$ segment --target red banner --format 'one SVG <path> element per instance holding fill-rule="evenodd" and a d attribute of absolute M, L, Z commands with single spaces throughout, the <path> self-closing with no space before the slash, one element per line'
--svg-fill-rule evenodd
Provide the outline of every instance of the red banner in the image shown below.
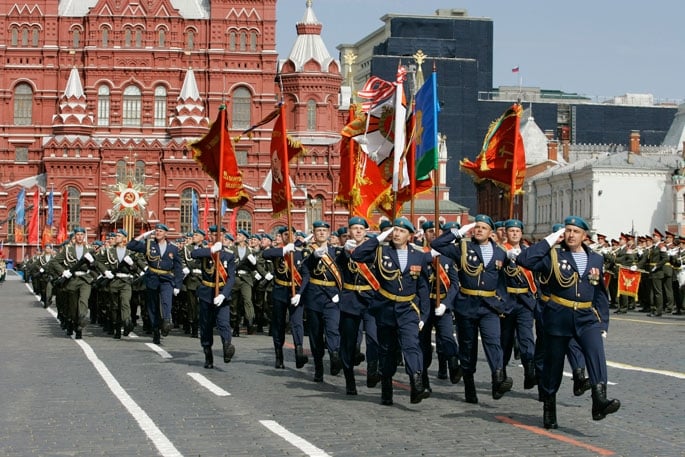
<path fill-rule="evenodd" d="M 194 152 L 194 160 L 200 164 L 205 172 L 218 184 L 219 199 L 226 200 L 227 206 L 233 208 L 242 206 L 249 200 L 249 196 L 243 187 L 242 172 L 239 171 L 231 138 L 228 134 L 225 105 L 219 108 L 219 115 L 207 134 L 200 140 L 190 145 Z"/>
<path fill-rule="evenodd" d="M 57 239 L 57 243 L 62 243 L 68 239 L 67 228 L 68 223 L 67 222 L 68 205 L 67 204 L 66 197 L 63 193 L 62 197 L 61 208 L 60 220 L 58 228 Z"/>
<path fill-rule="evenodd" d="M 33 210 L 29 221 L 28 228 L 28 244 L 39 244 L 39 224 L 40 202 L 40 191 L 37 187 L 34 192 L 33 205 Z"/>
<path fill-rule="evenodd" d="M 632 271 L 628 268 L 620 267 L 618 277 L 618 291 L 617 296 L 623 295 L 637 298 L 641 275 L 641 271 Z"/>

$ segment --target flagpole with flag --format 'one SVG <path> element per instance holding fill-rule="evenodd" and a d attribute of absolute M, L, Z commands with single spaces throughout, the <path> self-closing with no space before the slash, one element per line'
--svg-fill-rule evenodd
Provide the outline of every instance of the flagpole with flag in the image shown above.
<path fill-rule="evenodd" d="M 393 202 L 393 221 L 397 213 L 398 193 L 401 188 L 410 185 L 406 164 L 406 109 L 404 89 L 404 83 L 407 71 L 405 67 L 399 61 L 395 83 L 394 112 L 394 119 L 393 164 L 392 180 Z"/>

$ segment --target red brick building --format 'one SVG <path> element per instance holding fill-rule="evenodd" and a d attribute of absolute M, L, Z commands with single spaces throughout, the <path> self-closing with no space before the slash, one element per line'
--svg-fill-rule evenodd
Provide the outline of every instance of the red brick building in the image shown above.
<path fill-rule="evenodd" d="M 227 104 L 230 134 L 234 137 L 272 111 L 280 98 L 286 101 L 288 131 L 306 145 L 309 154 L 291 167 L 295 183 L 293 224 L 303 228 L 314 219 L 325 218 L 337 227 L 348 219 L 343 209 L 333 206 L 339 164 L 337 148 L 346 111 L 338 109 L 338 95 L 342 80 L 339 62 L 329 56 L 320 36 L 321 27 L 307 1 L 302 22 L 297 24 L 298 38 L 289 57 L 279 63 L 275 48 L 276 0 L 189 1 L 163 0 L 136 2 L 113 0 L 42 0 L 26 5 L 0 0 L 0 184 L 46 173 L 46 192 L 54 192 L 54 227 L 67 210 L 69 227 L 84 226 L 91 242 L 124 223 L 114 202 L 114 191 L 131 181 L 144 198 L 132 228 L 136 233 L 161 220 L 177 233 L 190 231 L 193 193 L 203 221 L 206 197 L 209 201 L 209 221 L 213 222 L 217 211 L 214 185 L 193 160 L 186 144 L 205 134 L 223 102 Z M 271 123 L 235 143 L 236 155 L 252 200 L 237 212 L 238 228 L 270 231 L 285 221 L 272 219 L 270 197 L 261 186 L 268 172 Z M 20 186 L 0 188 L 0 238 L 5 242 L 5 257 L 18 259 L 35 251 L 36 245 L 14 244 L 16 204 Z M 31 216 L 34 187 L 26 190 L 26 222 Z M 41 231 L 46 218 L 46 193 L 41 195 Z M 230 211 L 222 217 L 225 226 L 231 218 Z"/>

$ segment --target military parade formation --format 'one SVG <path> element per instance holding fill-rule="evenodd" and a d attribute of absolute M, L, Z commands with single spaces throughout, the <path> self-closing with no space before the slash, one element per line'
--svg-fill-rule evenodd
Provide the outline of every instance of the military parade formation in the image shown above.
<path fill-rule="evenodd" d="M 498 222 L 481 213 L 468 224 L 423 222 L 417 229 L 407 217 L 381 221 L 379 233 L 371 233 L 366 219 L 352 216 L 346 226 L 333 231 L 326 221 L 315 221 L 309 234 L 284 226 L 273 234 L 238 231 L 234 235 L 215 225 L 171 240 L 169 227 L 162 223 L 134 238 L 124 228 L 88 245 L 84 228 L 74 227 L 69 241 L 60 246 L 48 246 L 21 265 L 25 280 L 30 283 L 45 308 L 55 305 L 59 322 L 66 335 L 83 339 L 86 327 L 98 325 L 116 340 L 134 332 L 149 334 L 156 345 L 177 332 L 199 340 L 207 370 L 214 367 L 214 334 L 218 332 L 223 363 L 229 363 L 241 351 L 236 339 L 246 334 L 272 337 L 275 370 L 285 368 L 284 347 L 290 333 L 297 369 L 313 362 L 315 382 L 324 382 L 324 360 L 328 358 L 330 376 L 344 375 L 346 395 L 358 395 L 354 368 L 365 362 L 366 388 L 380 387 L 380 403 L 393 405 L 393 381 L 400 366 L 408 376 L 411 403 L 420 403 L 432 394 L 428 371 L 436 354 L 438 378 L 464 384 L 464 400 L 475 405 L 479 402 L 475 381 L 480 339 L 491 378 L 490 396 L 497 401 L 513 388 L 514 381 L 507 371 L 513 359 L 521 359 L 525 391 L 536 387 L 546 429 L 558 428 L 556 395 L 560 387 L 566 358 L 573 371 L 573 394 L 592 393 L 591 417 L 598 421 L 619 410 L 621 401 L 607 397 L 607 370 L 604 346 L 611 312 L 644 311 L 656 319 L 668 311 L 680 315 L 685 297 L 685 239 L 656 229 L 646 237 L 624 232 L 614 241 L 599 233 L 592 240 L 588 224 L 581 217 L 569 216 L 545 238 L 535 243 L 526 241 L 524 222 L 514 219 Z"/>

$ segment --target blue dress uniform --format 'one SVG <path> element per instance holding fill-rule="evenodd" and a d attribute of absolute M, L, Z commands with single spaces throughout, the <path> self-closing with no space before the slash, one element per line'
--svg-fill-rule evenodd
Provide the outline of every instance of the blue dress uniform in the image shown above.
<path fill-rule="evenodd" d="M 460 288 L 454 303 L 456 318 L 460 360 L 465 384 L 465 400 L 470 403 L 478 403 L 475 387 L 474 374 L 476 370 L 478 335 L 480 330 L 482 343 L 492 375 L 492 397 L 499 400 L 513 385 L 512 379 L 504 376 L 502 348 L 500 342 L 500 319 L 510 312 L 510 300 L 506 290 L 506 282 L 503 268 L 507 260 L 505 251 L 491 240 L 487 241 L 492 252 L 489 262 L 485 263 L 480 245 L 476 242 L 463 239 L 451 231 L 447 231 L 431 243 L 432 248 L 455 261 L 458 269 L 459 284 Z M 477 215 L 476 222 L 490 227 L 490 231 L 494 230 L 494 223 L 490 217 L 485 215 Z M 458 245 L 453 243 L 460 238 Z"/>
<path fill-rule="evenodd" d="M 171 311 L 174 292 L 181 289 L 184 277 L 181 256 L 178 249 L 171 241 L 167 239 L 165 252 L 161 252 L 159 244 L 155 239 L 139 240 L 133 239 L 128 243 L 127 248 L 133 251 L 143 253 L 148 264 L 144 277 L 146 286 L 146 303 L 151 326 L 154 334 L 153 343 L 160 344 L 160 321 L 162 321 L 162 335 L 167 336 L 171 327 Z M 169 230 L 165 224 L 157 224 L 154 230 Z"/>
<path fill-rule="evenodd" d="M 283 359 L 283 346 L 285 342 L 286 312 L 290 317 L 290 324 L 296 355 L 296 368 L 302 368 L 308 361 L 308 357 L 304 355 L 303 342 L 304 333 L 303 326 L 303 306 L 291 304 L 293 277 L 290 264 L 294 266 L 295 270 L 294 274 L 296 278 L 300 277 L 299 269 L 303 260 L 303 252 L 297 249 L 284 255 L 282 247 L 265 249 L 262 255 L 265 260 L 272 260 L 274 264 L 274 282 L 272 294 L 273 307 L 272 312 L 271 331 L 276 355 L 275 368 L 284 368 Z M 278 230 L 282 236 L 289 231 L 284 227 Z M 295 280 L 295 294 L 299 293 L 300 285 Z M 294 234 L 293 230 L 290 235 Z"/>
<path fill-rule="evenodd" d="M 418 403 L 427 396 L 421 377 L 423 361 L 419 340 L 419 321 L 423 322 L 427 321 L 429 310 L 428 269 L 426 254 L 411 245 L 407 245 L 407 263 L 402 269 L 397 250 L 393 244 L 381 245 L 376 237 L 363 243 L 352 252 L 351 257 L 353 261 L 374 264 L 380 286 L 378 293 L 368 311 L 375 316 L 377 326 L 382 380 L 382 404 L 392 405 L 392 377 L 397 371 L 397 351 L 398 337 L 405 362 L 405 370 L 410 375 L 411 388 L 411 403 Z M 395 230 L 399 228 L 414 233 L 414 226 L 405 218 L 399 218 L 394 221 Z"/>
<path fill-rule="evenodd" d="M 205 368 L 213 368 L 213 362 L 212 348 L 213 342 L 213 331 L 215 324 L 222 339 L 224 362 L 229 363 L 234 355 L 235 349 L 231 342 L 230 307 L 230 300 L 232 288 L 235 282 L 235 263 L 233 254 L 223 249 L 218 252 L 220 261 L 226 273 L 226 281 L 219 275 L 219 285 L 220 294 L 224 296 L 222 303 L 218 305 L 214 304 L 217 277 L 216 273 L 215 254 L 212 254 L 210 248 L 200 248 L 191 250 L 190 255 L 192 259 L 201 259 L 201 283 L 197 289 L 197 296 L 199 303 L 199 322 L 200 340 L 205 356 Z"/>
<path fill-rule="evenodd" d="M 585 356 L 593 393 L 593 420 L 600 420 L 620 407 L 620 401 L 606 399 L 607 370 L 602 335 L 608 329 L 609 309 L 609 299 L 603 280 L 603 257 L 582 244 L 582 251 L 572 252 L 564 240 L 560 249 L 550 248 L 551 242 L 546 239 L 521 252 L 517 258 L 517 264 L 548 277 L 548 287 L 550 298 L 543 311 L 544 328 L 546 349 L 540 386 L 544 407 L 543 421 L 545 428 L 557 428 L 555 396 L 562 379 L 565 353 L 572 338 L 577 339 Z M 566 229 L 566 239 L 579 228 L 583 237 L 589 228 L 584 219 L 571 215 L 564 222 Z"/>
<path fill-rule="evenodd" d="M 340 303 L 340 331 L 341 335 L 340 354 L 346 381 L 346 394 L 351 395 L 356 395 L 356 383 L 354 377 L 354 371 L 358 334 L 362 320 L 364 321 L 366 341 L 367 387 L 374 388 L 380 380 L 377 330 L 374 316 L 368 310 L 376 295 L 376 291 L 379 287 L 378 282 L 370 268 L 365 264 L 360 264 L 351 259 L 350 250 L 341 249 L 336 260 L 342 275 L 343 286 Z M 368 223 L 362 217 L 351 217 L 348 226 L 361 225 L 368 230 Z"/>
<path fill-rule="evenodd" d="M 338 374 L 342 367 L 339 353 L 340 347 L 340 309 L 339 305 L 342 286 L 342 280 L 341 273 L 335 261 L 337 254 L 337 249 L 331 246 L 326 246 L 325 252 L 322 256 L 316 244 L 312 244 L 307 248 L 308 252 L 301 266 L 302 284 L 300 291 L 307 318 L 308 333 L 310 348 L 315 364 L 314 382 L 323 382 L 324 335 L 330 359 L 330 373 L 334 376 Z M 327 223 L 317 220 L 312 227 L 329 227 Z"/>

